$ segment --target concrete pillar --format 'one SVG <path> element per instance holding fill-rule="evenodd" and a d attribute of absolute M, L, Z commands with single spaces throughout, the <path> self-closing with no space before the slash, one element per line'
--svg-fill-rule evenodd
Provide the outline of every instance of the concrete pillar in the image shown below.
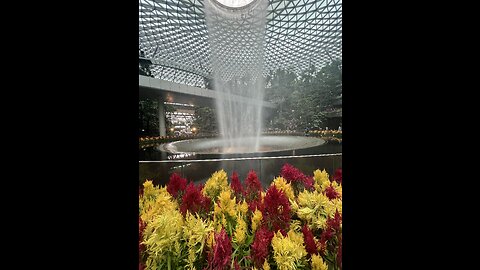
<path fill-rule="evenodd" d="M 166 132 L 165 113 L 164 101 L 162 97 L 160 96 L 159 95 L 158 102 L 158 106 L 159 124 L 159 132 L 160 136 L 166 136 Z"/>

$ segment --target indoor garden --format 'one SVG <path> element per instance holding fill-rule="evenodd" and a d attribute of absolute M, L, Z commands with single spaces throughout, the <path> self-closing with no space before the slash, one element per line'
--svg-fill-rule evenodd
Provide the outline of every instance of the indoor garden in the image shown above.
<path fill-rule="evenodd" d="M 303 0 L 176 0 L 169 1 L 139 0 L 139 108 L 138 112 L 139 174 L 139 269 L 342 269 L 342 0 L 325 1 Z"/>

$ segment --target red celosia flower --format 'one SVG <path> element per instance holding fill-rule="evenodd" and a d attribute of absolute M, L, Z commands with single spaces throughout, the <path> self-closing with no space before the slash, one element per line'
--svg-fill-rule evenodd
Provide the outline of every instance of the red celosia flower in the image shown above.
<path fill-rule="evenodd" d="M 314 236 L 312 232 L 308 227 L 306 224 L 305 224 L 302 229 L 306 251 L 310 254 L 316 254 L 318 253 L 316 241 L 315 242 Z"/>
<path fill-rule="evenodd" d="M 245 182 L 246 186 L 246 190 L 244 191 L 246 202 L 247 202 L 249 206 L 249 210 L 253 212 L 257 209 L 262 210 L 261 195 L 262 187 L 260 182 L 255 172 L 256 171 L 251 170 L 248 174 L 246 179 Z"/>
<path fill-rule="evenodd" d="M 327 245 L 326 240 L 320 239 L 317 243 L 317 250 L 318 250 L 320 255 L 323 256 L 326 254 L 326 247 Z"/>
<path fill-rule="evenodd" d="M 304 180 L 304 187 L 309 190 L 313 191 L 314 189 L 314 182 L 313 177 L 305 177 Z"/>
<path fill-rule="evenodd" d="M 262 210 L 263 222 L 267 225 L 274 231 L 281 230 L 288 231 L 291 216 L 290 215 L 291 209 L 289 201 L 287 197 L 283 191 L 277 189 L 275 185 L 271 185 L 267 191 L 264 200 L 263 208 Z"/>
<path fill-rule="evenodd" d="M 231 187 L 238 199 L 244 195 L 244 190 L 242 185 L 238 177 L 238 174 L 235 172 L 233 172 L 231 179 Z"/>
<path fill-rule="evenodd" d="M 205 196 L 201 193 L 201 186 L 195 187 L 194 183 L 190 182 L 186 188 L 184 194 L 182 198 L 182 202 L 180 207 L 180 211 L 185 217 L 187 210 L 193 214 L 203 210 L 206 214 L 210 208 L 211 203 L 211 199 Z"/>
<path fill-rule="evenodd" d="M 142 221 L 140 217 L 139 218 L 139 260 L 140 266 L 138 267 L 141 267 L 143 262 L 142 259 L 143 253 L 145 250 L 145 246 L 146 245 L 142 244 L 143 238 L 143 232 L 146 226 L 146 223 Z"/>
<path fill-rule="evenodd" d="M 313 190 L 314 188 L 314 184 L 313 177 L 308 177 L 305 175 L 299 170 L 291 165 L 287 163 L 285 163 L 281 170 L 281 176 L 289 183 L 291 183 L 295 191 L 296 192 L 300 192 L 302 188 L 307 188 L 305 189 Z"/>
<path fill-rule="evenodd" d="M 255 266 L 259 268 L 263 265 L 265 259 L 268 255 L 269 253 L 269 249 L 274 233 L 268 230 L 265 226 L 261 226 L 256 232 L 255 235 L 254 240 L 251 247 L 251 253 Z"/>
<path fill-rule="evenodd" d="M 144 223 L 140 217 L 139 218 L 139 231 L 140 241 L 141 239 L 142 234 L 143 236 L 143 232 L 144 230 L 146 225 L 145 222 Z"/>
<path fill-rule="evenodd" d="M 142 263 L 139 263 L 139 270 L 144 270 L 146 267 L 147 266 Z"/>
<path fill-rule="evenodd" d="M 254 170 L 249 171 L 249 172 L 245 181 L 246 186 L 246 190 L 247 200 L 249 200 L 250 201 L 259 197 L 262 190 L 263 190 L 260 182 Z"/>
<path fill-rule="evenodd" d="M 331 178 L 335 181 L 336 181 L 341 184 L 342 182 L 342 168 L 338 168 L 335 172 L 333 177 Z"/>
<path fill-rule="evenodd" d="M 241 269 L 238 263 L 237 259 L 235 259 L 234 264 L 234 266 L 235 270 L 241 270 Z"/>
<path fill-rule="evenodd" d="M 299 170 L 293 166 L 287 163 L 285 163 L 283 167 L 281 169 L 281 176 L 287 180 L 287 182 L 304 182 L 307 177 Z"/>
<path fill-rule="evenodd" d="M 329 240 L 331 239 L 334 234 L 334 232 L 329 228 L 328 228 L 322 232 L 320 237 L 320 241 L 322 244 L 323 245 Z"/>
<path fill-rule="evenodd" d="M 248 203 L 249 210 L 253 213 L 257 208 L 260 211 L 262 211 L 263 207 L 262 207 L 263 205 L 260 198 L 253 200 L 249 202 Z"/>
<path fill-rule="evenodd" d="M 167 190 L 173 197 L 177 198 L 178 193 L 184 191 L 187 185 L 187 180 L 181 177 L 177 173 L 173 173 L 170 177 L 169 182 L 167 185 Z"/>
<path fill-rule="evenodd" d="M 213 249 L 213 260 L 211 265 L 213 269 L 224 269 L 230 266 L 232 251 L 231 239 L 227 234 L 224 228 L 222 228 L 221 232 L 215 236 L 215 245 Z"/>
<path fill-rule="evenodd" d="M 337 233 L 338 240 L 341 241 L 340 231 L 340 225 L 342 221 L 342 218 L 337 209 L 334 218 L 327 217 L 327 228 L 321 233 L 320 240 L 321 251 L 323 255 L 324 254 L 326 246 L 327 246 L 327 241 L 328 241 Z"/>
<path fill-rule="evenodd" d="M 325 195 L 331 200 L 332 200 L 339 197 L 340 196 L 337 192 L 332 186 L 328 186 L 325 190 Z"/>
<path fill-rule="evenodd" d="M 329 217 L 327 220 L 327 229 L 331 229 L 337 232 L 340 230 L 340 225 L 342 221 L 342 217 L 338 211 L 337 209 L 335 215 L 333 219 Z"/>

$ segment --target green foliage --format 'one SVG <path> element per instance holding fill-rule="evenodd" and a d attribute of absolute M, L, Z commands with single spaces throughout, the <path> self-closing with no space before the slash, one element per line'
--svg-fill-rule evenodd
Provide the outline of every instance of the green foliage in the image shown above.
<path fill-rule="evenodd" d="M 159 134 L 158 103 L 158 99 L 144 98 L 139 100 L 139 130 L 145 130 L 140 133 L 143 135 L 147 135 L 154 136 Z M 164 104 L 164 108 L 165 112 L 172 112 L 175 110 L 173 106 L 168 104 Z M 166 124 L 167 132 L 171 126 L 172 126 L 170 122 L 166 118 Z"/>
<path fill-rule="evenodd" d="M 144 130 L 143 134 L 158 134 L 158 127 L 159 123 L 158 118 L 158 101 L 149 98 L 139 99 L 139 129 Z"/>
<path fill-rule="evenodd" d="M 198 128 L 199 133 L 213 133 L 213 132 L 217 131 L 217 124 L 216 119 L 215 112 L 212 108 L 208 107 L 196 107 L 195 110 L 195 119 L 193 125 L 193 126 Z"/>
<path fill-rule="evenodd" d="M 342 92 L 341 60 L 334 60 L 319 70 L 311 66 L 298 75 L 290 70 L 278 70 L 267 77 L 267 87 L 265 95 L 266 99 L 277 106 L 276 112 L 272 116 L 267 123 L 267 127 L 274 128 L 296 130 L 303 130 L 308 129 L 312 130 L 325 127 L 326 123 L 326 118 L 323 112 L 332 107 L 335 100 Z"/>

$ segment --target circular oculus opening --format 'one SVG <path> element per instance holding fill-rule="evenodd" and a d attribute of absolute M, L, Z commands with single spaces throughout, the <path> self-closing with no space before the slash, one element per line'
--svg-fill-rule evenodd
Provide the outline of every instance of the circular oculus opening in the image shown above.
<path fill-rule="evenodd" d="M 216 2 L 226 7 L 233 8 L 241 8 L 246 6 L 250 4 L 256 0 L 213 0 Z"/>

